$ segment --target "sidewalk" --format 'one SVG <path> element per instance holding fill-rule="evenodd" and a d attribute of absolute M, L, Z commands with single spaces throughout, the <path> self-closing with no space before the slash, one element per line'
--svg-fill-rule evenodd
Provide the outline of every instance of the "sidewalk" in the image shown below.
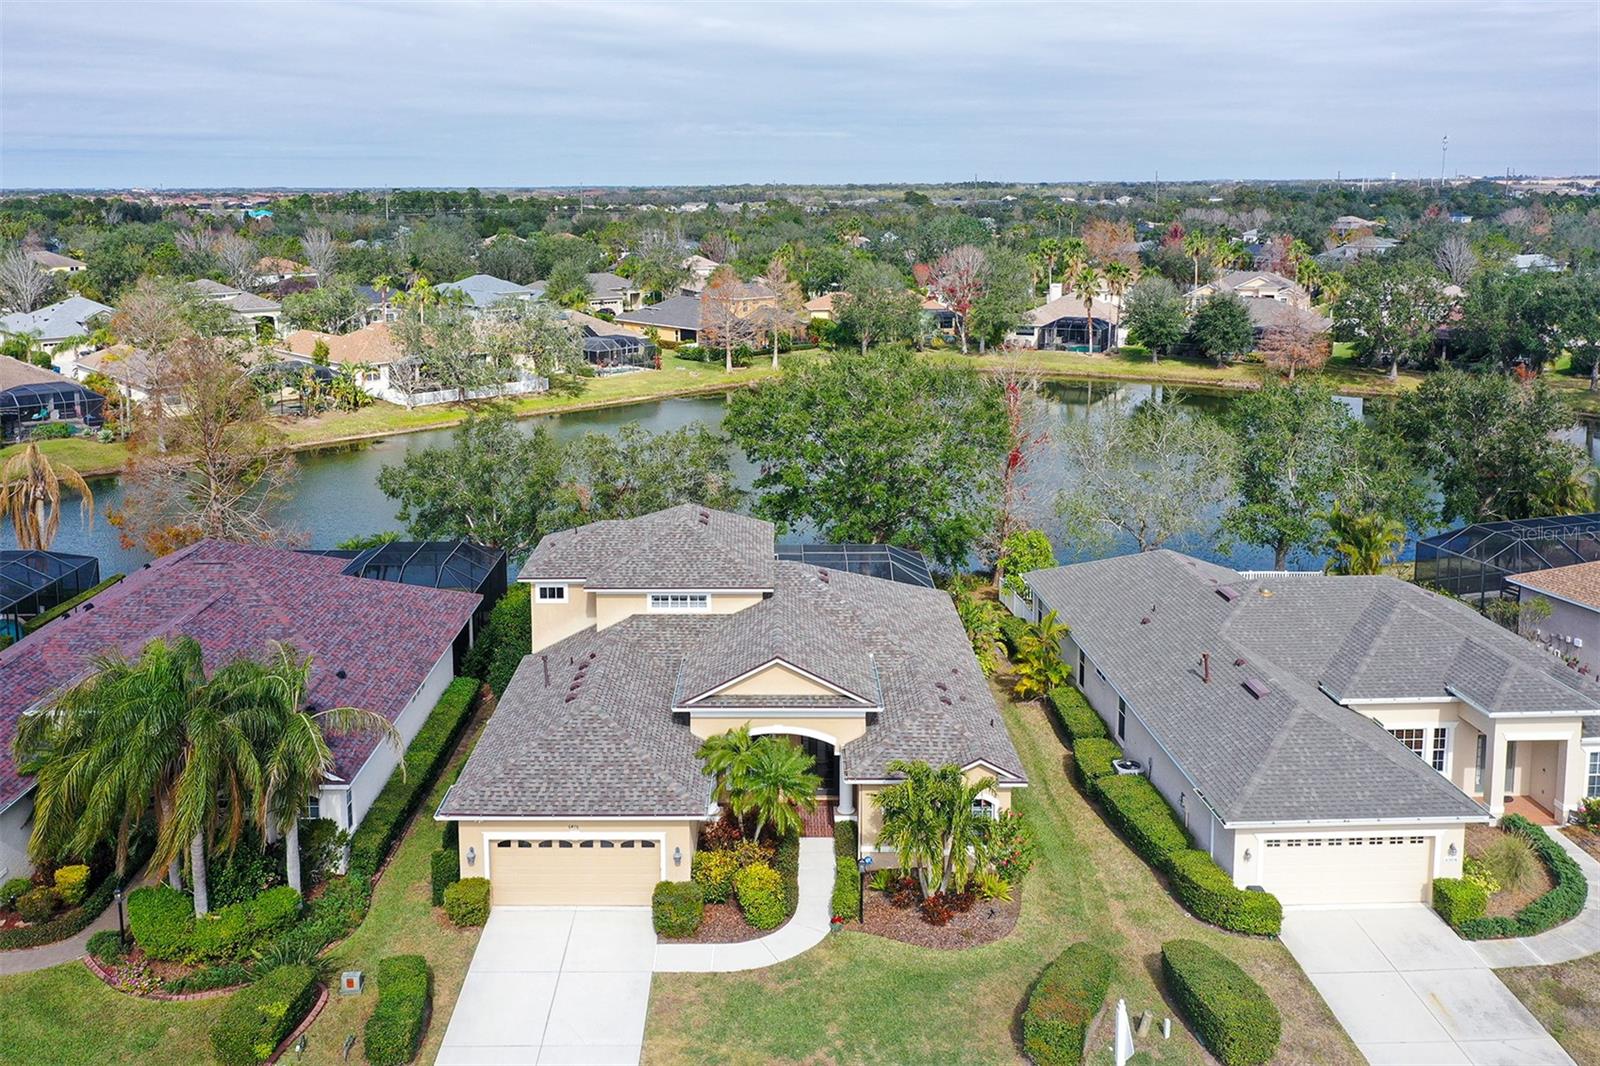
<path fill-rule="evenodd" d="M 1600 863 L 1554 826 L 1547 830 L 1549 836 L 1568 852 L 1582 869 L 1588 885 L 1588 895 L 1583 911 L 1572 920 L 1537 936 L 1472 942 L 1474 948 L 1487 965 L 1493 968 L 1504 968 L 1562 963 L 1600 952 Z"/>
<path fill-rule="evenodd" d="M 72 937 L 33 948 L 4 951 L 0 951 L 0 976 L 28 973 L 48 968 L 81 958 L 87 953 L 87 941 L 96 933 L 107 929 L 114 930 L 118 928 L 118 915 L 117 906 L 114 900 L 89 926 Z M 157 883 L 144 880 L 149 871 L 140 871 L 130 878 L 125 894 L 142 885 Z"/>
<path fill-rule="evenodd" d="M 831 922 L 831 899 L 835 869 L 834 842 L 832 838 L 805 837 L 800 841 L 799 896 L 796 913 L 789 922 L 773 933 L 755 940 L 726 944 L 698 944 L 658 943 L 655 954 L 654 972 L 729 972 L 762 968 L 799 955 L 819 943 L 828 935 Z"/>

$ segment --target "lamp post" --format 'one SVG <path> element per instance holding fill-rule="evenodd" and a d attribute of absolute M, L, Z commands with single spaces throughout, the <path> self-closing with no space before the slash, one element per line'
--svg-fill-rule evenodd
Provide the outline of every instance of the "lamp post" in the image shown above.
<path fill-rule="evenodd" d="M 865 896 L 867 871 L 872 866 L 873 860 L 871 855 L 858 857 L 857 863 L 861 879 L 860 891 L 858 895 L 858 924 L 864 924 L 864 900 Z"/>
<path fill-rule="evenodd" d="M 119 928 L 119 942 L 126 942 L 126 934 L 123 905 L 123 887 L 119 884 L 114 889 L 114 899 L 116 903 Z"/>

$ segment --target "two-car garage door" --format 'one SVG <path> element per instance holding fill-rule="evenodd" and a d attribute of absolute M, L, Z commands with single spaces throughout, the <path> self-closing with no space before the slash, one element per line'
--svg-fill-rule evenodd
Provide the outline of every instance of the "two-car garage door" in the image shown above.
<path fill-rule="evenodd" d="M 654 886 L 662 877 L 662 846 L 659 840 L 619 836 L 607 838 L 589 837 L 578 839 L 504 839 L 488 841 L 490 877 L 494 905 L 615 906 L 649 905 Z"/>
<path fill-rule="evenodd" d="M 1267 838 L 1264 842 L 1260 874 L 1262 886 L 1287 905 L 1427 902 L 1431 897 L 1434 837 L 1414 834 L 1352 834 L 1340 836 L 1318 836 Z"/>

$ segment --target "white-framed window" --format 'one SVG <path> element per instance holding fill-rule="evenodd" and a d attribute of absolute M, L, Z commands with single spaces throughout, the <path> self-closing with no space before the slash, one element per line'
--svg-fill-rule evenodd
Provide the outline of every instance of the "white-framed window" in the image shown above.
<path fill-rule="evenodd" d="M 305 818 L 309 820 L 316 820 L 321 817 L 320 804 L 320 794 L 313 793 L 308 799 L 306 809 Z M 1591 769 L 1593 764 L 1591 761 Z"/>
<path fill-rule="evenodd" d="M 345 808 L 345 828 L 351 830 L 355 828 L 354 824 L 353 805 L 353 792 L 348 789 L 345 792 L 346 799 Z"/>
<path fill-rule="evenodd" d="M 708 593 L 672 593 L 650 593 L 649 598 L 649 610 L 657 612 L 699 612 L 708 611 L 710 606 L 710 598 Z"/>
<path fill-rule="evenodd" d="M 1447 730 L 1441 726 L 1430 729 L 1424 728 L 1409 728 L 1389 729 L 1390 733 L 1421 758 L 1428 762 L 1436 771 L 1443 773 L 1447 766 Z"/>
<path fill-rule="evenodd" d="M 1600 797 L 1600 751 L 1593 751 L 1588 754 L 1587 782 L 1586 795 L 1592 797 Z"/>
<path fill-rule="evenodd" d="M 568 598 L 566 585 L 557 584 L 538 584 L 536 588 L 536 597 L 539 602 L 550 603 L 565 603 Z"/>
<path fill-rule="evenodd" d="M 974 818 L 979 818 L 991 820 L 998 820 L 998 811 L 994 803 L 988 800 L 980 798 L 974 800 L 971 806 L 971 813 Z"/>
<path fill-rule="evenodd" d="M 1125 699 L 1119 697 L 1118 702 L 1117 731 L 1117 736 L 1119 741 L 1125 739 L 1125 730 L 1127 707 Z"/>

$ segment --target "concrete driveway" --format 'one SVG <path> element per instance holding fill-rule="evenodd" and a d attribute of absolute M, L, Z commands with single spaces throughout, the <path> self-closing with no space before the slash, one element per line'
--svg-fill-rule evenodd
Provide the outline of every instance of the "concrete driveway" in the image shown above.
<path fill-rule="evenodd" d="M 506 1066 L 530 1064 L 590 1064 L 594 1066 L 633 1066 L 640 1058 L 656 943 L 649 908 L 541 908 L 495 907 L 478 945 L 436 1061 L 439 1066 Z"/>
<path fill-rule="evenodd" d="M 1337 1018 L 1373 1066 L 1542 1066 L 1574 1062 L 1475 952 L 1426 907 L 1418 904 L 1389 907 L 1337 909 L 1286 909 L 1281 940 L 1296 957 Z"/>

